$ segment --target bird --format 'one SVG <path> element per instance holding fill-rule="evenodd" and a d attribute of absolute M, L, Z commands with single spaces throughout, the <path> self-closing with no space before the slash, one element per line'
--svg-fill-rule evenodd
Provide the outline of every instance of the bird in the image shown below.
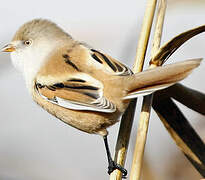
<path fill-rule="evenodd" d="M 150 69 L 137 73 L 133 73 L 131 69 L 117 60 L 99 50 L 92 48 L 86 44 L 76 40 L 69 34 L 57 25 L 51 21 L 46 19 L 34 19 L 24 24 L 18 29 L 10 43 L 5 46 L 0 50 L 3 52 L 10 52 L 12 62 L 16 69 L 22 72 L 25 82 L 27 88 L 34 101 L 49 113 L 53 115 L 65 123 L 71 126 L 87 133 L 99 135 L 103 137 L 105 145 L 108 161 L 108 175 L 116 169 L 120 170 L 125 178 L 127 174 L 127 170 L 112 160 L 107 138 L 108 134 L 107 128 L 119 121 L 119 117 L 123 114 L 128 106 L 130 101 L 138 97 L 147 95 L 159 90 L 166 88 L 187 77 L 194 69 L 200 65 L 201 59 L 193 59 Z"/>

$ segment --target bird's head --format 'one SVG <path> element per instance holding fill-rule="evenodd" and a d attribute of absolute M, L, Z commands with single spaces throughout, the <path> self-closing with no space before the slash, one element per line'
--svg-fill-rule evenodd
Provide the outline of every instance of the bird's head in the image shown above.
<path fill-rule="evenodd" d="M 11 42 L 7 45 L 3 47 L 1 51 L 6 52 L 10 52 L 12 61 L 15 67 L 22 72 L 26 74 L 25 70 L 30 72 L 34 71 L 36 72 L 42 65 L 50 54 L 65 44 L 64 42 L 68 43 L 72 38 L 59 27 L 54 23 L 48 20 L 40 19 L 35 19 L 28 22 L 21 26 L 15 34 Z"/>

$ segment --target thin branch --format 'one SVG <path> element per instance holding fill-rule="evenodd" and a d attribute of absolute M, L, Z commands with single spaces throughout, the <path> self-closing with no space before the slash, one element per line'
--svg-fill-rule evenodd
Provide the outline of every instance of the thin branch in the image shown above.
<path fill-rule="evenodd" d="M 116 162 L 122 166 L 124 166 L 124 164 L 126 159 L 127 151 L 129 143 L 130 135 L 133 122 L 136 105 L 136 100 L 132 100 L 129 105 L 127 109 L 123 115 L 121 120 L 118 137 L 115 149 L 115 159 L 114 157 L 115 162 Z M 122 175 L 121 171 L 117 170 L 115 170 L 110 176 L 110 180 L 120 180 L 122 179 Z"/>
<path fill-rule="evenodd" d="M 130 179 L 133 180 L 140 180 L 144 151 L 147 135 L 148 127 L 149 125 L 150 111 L 152 103 L 153 95 L 148 95 L 150 96 L 145 96 L 143 99 L 142 109 L 140 115 L 139 123 L 137 133 L 137 135 L 135 147 L 133 158 L 132 166 L 130 175 Z M 151 55 L 154 55 L 158 50 L 160 46 L 162 31 L 164 22 L 164 18 L 166 11 L 166 7 L 167 3 L 166 0 L 160 0 L 156 22 L 156 24 L 152 48 Z M 150 68 L 156 67 L 155 65 L 151 65 Z"/>
<path fill-rule="evenodd" d="M 131 171 L 130 176 L 130 180 L 139 180 L 141 176 L 141 172 L 143 159 L 144 151 L 146 140 L 148 128 L 150 115 L 150 111 L 152 103 L 152 95 L 151 95 L 143 97 L 143 101 L 142 110 L 141 110 L 139 122 L 137 130 L 137 136 L 136 140 L 135 149 L 133 154 L 133 158 Z"/>
<path fill-rule="evenodd" d="M 135 60 L 135 63 L 133 69 L 134 73 L 141 72 L 143 68 L 144 62 L 145 57 L 148 43 L 151 30 L 153 19 L 156 7 L 157 0 L 148 0 L 147 3 L 147 5 L 143 21 L 143 23 L 141 31 L 139 38 Z"/>
<path fill-rule="evenodd" d="M 157 0 L 148 0 L 141 31 L 139 38 L 136 55 L 133 71 L 134 72 L 136 73 L 142 71 L 146 52 L 150 34 L 151 29 Z M 130 137 L 131 129 L 132 127 L 135 110 L 136 104 L 136 100 L 131 101 L 131 102 L 122 118 L 119 131 L 117 143 L 115 150 L 115 161 L 121 165 L 124 166 L 125 158 L 126 160 L 126 155 Z M 110 176 L 110 180 L 119 180 L 122 178 L 122 174 L 119 170 L 115 170 Z"/>
<path fill-rule="evenodd" d="M 158 13 L 156 21 L 157 23 L 155 29 L 155 31 L 153 41 L 151 52 L 151 57 L 155 57 L 154 56 L 158 51 L 160 47 L 162 34 L 163 27 L 165 15 L 166 9 L 166 1 L 159 1 Z"/>

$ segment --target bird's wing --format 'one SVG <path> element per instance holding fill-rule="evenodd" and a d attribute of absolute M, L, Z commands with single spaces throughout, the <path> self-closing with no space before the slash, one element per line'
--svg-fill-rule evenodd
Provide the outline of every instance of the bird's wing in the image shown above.
<path fill-rule="evenodd" d="M 94 49 L 90 49 L 92 58 L 95 60 L 99 63 L 103 65 L 105 69 L 106 69 L 114 75 L 124 76 L 133 74 L 133 72 L 127 67 L 118 61 L 111 57 Z"/>
<path fill-rule="evenodd" d="M 103 96 L 103 85 L 97 80 L 87 74 L 81 73 L 80 77 L 78 74 L 77 74 L 67 78 L 67 80 L 66 81 L 64 77 L 62 81 L 58 78 L 58 82 L 53 83 L 48 83 L 50 79 L 46 79 L 46 77 L 40 78 L 44 80 L 38 81 L 38 79 L 37 79 L 35 84 L 35 88 L 38 94 L 45 100 L 62 107 L 74 110 L 87 110 L 101 112 L 111 113 L 116 111 L 116 106 L 111 102 Z"/>

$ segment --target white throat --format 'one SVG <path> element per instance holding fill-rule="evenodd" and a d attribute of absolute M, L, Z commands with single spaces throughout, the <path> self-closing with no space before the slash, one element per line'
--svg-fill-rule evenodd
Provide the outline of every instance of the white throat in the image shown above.
<path fill-rule="evenodd" d="M 33 47 L 31 44 L 31 47 L 27 47 L 26 49 L 21 50 L 11 53 L 11 56 L 12 62 L 17 69 L 22 72 L 26 82 L 26 85 L 30 92 L 32 91 L 33 86 L 33 82 L 36 75 L 42 66 L 47 60 L 48 58 L 54 50 L 58 47 L 60 43 L 57 40 L 56 43 L 50 43 L 43 41 L 40 42 L 42 43 L 38 43 L 38 46 L 33 45 Z"/>

